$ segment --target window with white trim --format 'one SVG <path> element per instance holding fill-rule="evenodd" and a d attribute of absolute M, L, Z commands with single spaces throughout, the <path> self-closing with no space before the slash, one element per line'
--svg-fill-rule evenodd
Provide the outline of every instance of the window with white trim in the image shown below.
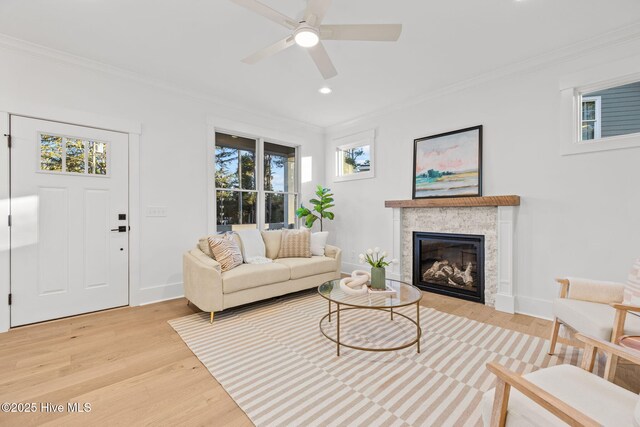
<path fill-rule="evenodd" d="M 375 177 L 374 170 L 374 142 L 375 132 L 371 130 L 333 140 L 339 145 L 336 146 L 335 169 L 334 181 L 342 181 L 358 179 L 371 178 Z"/>
<path fill-rule="evenodd" d="M 254 138 L 215 132 L 215 181 L 216 221 L 218 232 L 251 228 L 268 229 L 294 228 L 296 224 L 295 212 L 298 201 L 297 147 L 265 140 L 258 137 Z"/>
<path fill-rule="evenodd" d="M 39 158 L 39 171 L 49 173 L 78 174 L 95 175 L 108 176 L 108 143 L 103 141 L 87 140 L 75 137 L 58 135 L 46 133 L 39 133 L 39 141 L 40 145 Z"/>
<path fill-rule="evenodd" d="M 583 96 L 581 103 L 581 140 L 583 141 L 597 139 L 601 138 L 601 96 Z"/>

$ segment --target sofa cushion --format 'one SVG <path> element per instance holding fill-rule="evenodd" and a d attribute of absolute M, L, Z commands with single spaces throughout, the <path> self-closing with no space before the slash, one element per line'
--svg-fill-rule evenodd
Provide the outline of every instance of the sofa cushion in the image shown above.
<path fill-rule="evenodd" d="M 309 229 L 304 228 L 296 230 L 282 230 L 282 236 L 280 250 L 278 254 L 278 258 L 286 258 L 301 257 L 308 258 L 312 256 L 311 252 L 310 243 L 311 233 Z"/>
<path fill-rule="evenodd" d="M 198 242 L 198 247 L 204 254 L 213 259 L 215 259 L 212 253 L 209 244 L 209 240 L 208 242 L 209 237 L 217 237 L 219 238 L 223 236 L 228 233 L 233 235 L 234 240 L 235 240 L 239 247 L 241 247 L 241 242 L 239 237 L 236 233 L 232 232 L 222 232 L 220 233 L 214 234 L 207 236 L 201 237 Z"/>
<path fill-rule="evenodd" d="M 274 261 L 278 264 L 286 266 L 291 269 L 291 279 L 297 279 L 330 272 L 336 271 L 338 267 L 335 259 L 324 256 L 314 256 L 310 258 L 280 258 Z"/>
<path fill-rule="evenodd" d="M 272 231 L 261 231 L 263 239 L 265 244 L 266 252 L 266 257 L 272 259 L 276 259 L 280 250 L 282 231 L 280 230 L 274 230 Z"/>
<path fill-rule="evenodd" d="M 290 269 L 285 265 L 274 263 L 268 264 L 243 264 L 238 266 L 231 270 L 222 273 L 222 285 L 224 294 L 231 293 L 246 289 L 248 289 L 270 284 L 286 281 L 290 279 Z"/>
<path fill-rule="evenodd" d="M 222 237 L 216 237 L 212 236 L 208 239 L 210 248 L 214 258 L 221 266 L 222 271 L 228 271 L 242 264 L 243 262 L 242 254 L 239 246 L 233 235 L 229 234 L 226 234 Z"/>
<path fill-rule="evenodd" d="M 524 375 L 524 378 L 605 426 L 633 426 L 634 407 L 638 398 L 636 394 L 572 365 L 565 364 L 543 369 Z M 565 423 L 512 387 L 510 393 L 506 424 L 508 426 L 560 426 L 567 427 Z M 483 395 L 483 419 L 485 427 L 489 425 L 494 395 L 494 388 Z"/>
<path fill-rule="evenodd" d="M 569 326 L 582 333 L 596 337 L 606 341 L 610 341 L 614 323 L 615 309 L 607 304 L 596 303 L 585 301 L 563 298 L 559 298 L 554 301 L 554 315 Z M 626 315 L 625 329 L 624 333 L 627 335 L 640 335 L 640 317 L 632 315 Z"/>

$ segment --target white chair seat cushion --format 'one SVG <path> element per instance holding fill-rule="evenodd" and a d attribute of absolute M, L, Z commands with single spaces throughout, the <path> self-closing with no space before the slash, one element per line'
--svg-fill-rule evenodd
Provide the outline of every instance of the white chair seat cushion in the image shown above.
<path fill-rule="evenodd" d="M 634 420 L 634 409 L 638 399 L 638 395 L 572 365 L 559 365 L 539 370 L 523 376 L 534 384 L 605 426 L 633 426 Z M 506 425 L 510 427 L 517 426 L 567 426 L 564 422 L 513 388 L 510 393 L 507 416 Z M 494 397 L 494 388 L 483 395 L 483 419 L 485 427 L 489 425 Z"/>
<path fill-rule="evenodd" d="M 606 341 L 610 341 L 614 323 L 615 309 L 608 304 L 604 304 L 565 298 L 559 298 L 554 300 L 553 308 L 555 316 L 570 327 L 584 334 L 599 338 Z M 640 335 L 640 317 L 632 315 L 627 315 L 625 325 L 625 335 Z"/>

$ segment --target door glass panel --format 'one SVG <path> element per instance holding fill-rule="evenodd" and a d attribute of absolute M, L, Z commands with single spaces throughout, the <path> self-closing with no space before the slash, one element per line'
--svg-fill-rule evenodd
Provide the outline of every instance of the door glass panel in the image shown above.
<path fill-rule="evenodd" d="M 107 143 L 91 141 L 88 144 L 88 157 L 87 155 L 88 168 L 87 169 L 89 174 L 103 175 L 107 175 Z"/>
<path fill-rule="evenodd" d="M 228 231 L 252 228 L 253 229 L 257 228 L 257 219 L 256 210 L 257 192 L 225 191 L 219 189 L 216 193 L 217 221 L 217 227 L 218 231 Z"/>
<path fill-rule="evenodd" d="M 40 134 L 40 169 L 44 171 L 62 171 L 62 137 L 44 134 Z"/>
<path fill-rule="evenodd" d="M 66 172 L 81 173 L 85 173 L 84 141 L 79 139 L 66 139 Z"/>

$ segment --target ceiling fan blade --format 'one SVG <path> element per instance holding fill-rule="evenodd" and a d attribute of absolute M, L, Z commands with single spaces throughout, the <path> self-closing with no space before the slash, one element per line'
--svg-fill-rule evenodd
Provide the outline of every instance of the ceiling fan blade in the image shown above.
<path fill-rule="evenodd" d="M 247 64 L 254 64 L 261 60 L 273 55 L 291 46 L 295 43 L 293 36 L 288 36 L 288 37 L 277 42 L 265 48 L 264 48 L 245 58 L 241 61 Z"/>
<path fill-rule="evenodd" d="M 327 11 L 331 4 L 332 0 L 309 0 L 307 8 L 304 14 L 304 18 L 307 23 L 312 26 L 316 27 L 320 25 Z"/>
<path fill-rule="evenodd" d="M 289 29 L 293 29 L 297 27 L 298 23 L 293 19 L 283 14 L 256 0 L 231 0 L 231 1 L 275 22 Z"/>
<path fill-rule="evenodd" d="M 356 24 L 354 25 L 320 25 L 320 38 L 324 40 L 345 40 L 368 41 L 397 41 L 402 31 L 402 24 Z"/>
<path fill-rule="evenodd" d="M 337 72 L 322 43 L 319 43 L 313 47 L 307 49 L 309 53 L 323 77 L 326 80 L 336 76 Z"/>

